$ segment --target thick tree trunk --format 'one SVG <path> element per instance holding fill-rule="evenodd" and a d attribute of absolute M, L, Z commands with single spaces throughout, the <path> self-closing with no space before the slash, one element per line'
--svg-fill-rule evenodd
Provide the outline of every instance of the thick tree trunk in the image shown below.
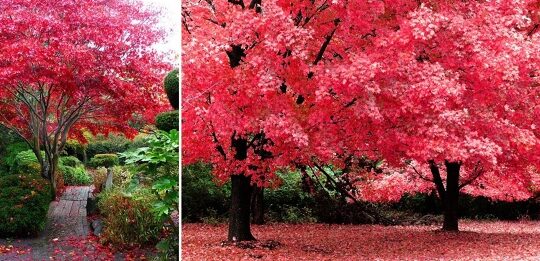
<path fill-rule="evenodd" d="M 434 160 L 429 160 L 429 165 L 438 194 L 442 204 L 444 219 L 442 230 L 449 231 L 458 231 L 458 214 L 459 184 L 459 174 L 461 163 L 457 162 L 445 162 L 446 170 L 447 170 L 446 189 L 443 183 L 438 165 L 436 164 Z"/>
<path fill-rule="evenodd" d="M 252 218 L 252 223 L 255 224 L 260 225 L 264 224 L 264 188 L 259 187 L 257 186 L 253 186 L 253 190 L 251 198 Z"/>
<path fill-rule="evenodd" d="M 460 164 L 455 162 L 446 162 L 447 174 L 447 178 L 446 195 L 444 205 L 444 217 L 443 230 L 448 231 L 458 231 L 458 210 L 459 188 L 459 176 Z"/>
<path fill-rule="evenodd" d="M 250 183 L 250 178 L 243 175 L 231 175 L 231 204 L 229 222 L 228 240 L 236 242 L 239 241 L 245 241 L 256 240 L 251 233 L 250 224 L 250 211 L 252 187 Z"/>

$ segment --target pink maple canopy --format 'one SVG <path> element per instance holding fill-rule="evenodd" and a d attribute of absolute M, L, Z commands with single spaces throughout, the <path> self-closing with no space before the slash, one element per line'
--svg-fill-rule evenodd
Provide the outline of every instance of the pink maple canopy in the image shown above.
<path fill-rule="evenodd" d="M 359 197 L 374 200 L 392 200 L 409 191 L 424 191 L 433 188 L 426 162 L 431 159 L 440 164 L 449 161 L 461 162 L 461 181 L 466 182 L 482 171 L 482 176 L 469 183 L 464 192 L 501 199 L 525 198 L 538 188 L 539 138 L 539 87 L 540 43 L 538 1 L 501 1 L 497 2 L 457 1 L 304 1 L 186 1 L 183 12 L 183 116 L 183 160 L 185 164 L 199 160 L 212 161 L 217 176 L 224 181 L 229 175 L 242 173 L 253 176 L 255 181 L 270 180 L 276 169 L 315 162 L 343 167 L 346 155 L 383 159 L 388 170 L 384 175 L 360 172 L 350 174 L 361 176 Z M 239 137 L 252 141 L 260 132 L 271 141 L 249 150 L 245 159 L 237 160 L 232 142 Z M 261 157 L 256 148 L 271 152 L 271 157 Z"/>
<path fill-rule="evenodd" d="M 17 103 L 17 99 L 24 96 L 38 100 L 34 95 L 45 95 L 50 97 L 50 108 L 46 108 L 51 116 L 47 125 L 50 131 L 55 128 L 62 110 L 70 110 L 82 105 L 84 114 L 73 126 L 71 135 L 81 138 L 80 132 L 83 128 L 95 132 L 119 131 L 129 134 L 133 132 L 128 123 L 136 112 L 149 120 L 163 105 L 162 77 L 169 66 L 162 62 L 162 55 L 149 47 L 163 39 L 164 33 L 157 25 L 157 17 L 155 12 L 144 8 L 140 2 L 119 0 L 105 1 L 54 1 L 0 0 L 0 114 L 0 122 L 9 126 L 18 128 L 23 135 L 28 135 L 29 108 L 21 108 Z"/>

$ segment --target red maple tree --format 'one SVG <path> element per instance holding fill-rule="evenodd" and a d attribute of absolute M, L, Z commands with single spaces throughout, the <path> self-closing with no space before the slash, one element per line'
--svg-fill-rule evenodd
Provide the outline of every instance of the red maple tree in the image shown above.
<path fill-rule="evenodd" d="M 358 183 L 356 197 L 374 200 L 394 200 L 405 192 L 437 189 L 445 207 L 445 229 L 457 230 L 457 201 L 459 190 L 498 199 L 526 198 L 536 189 L 539 137 L 535 122 L 540 117 L 537 69 L 539 64 L 538 1 L 511 1 L 503 3 L 440 1 L 261 1 L 240 1 L 188 1 L 183 8 L 183 164 L 203 160 L 213 163 L 216 176 L 224 181 L 231 177 L 233 188 L 229 240 L 248 240 L 253 238 L 249 230 L 249 184 L 272 185 L 274 170 L 286 167 L 320 166 L 327 164 L 349 170 Z M 378 175 L 349 166 L 365 158 L 385 160 L 386 174 Z"/>
<path fill-rule="evenodd" d="M 405 192 L 436 190 L 442 203 L 444 216 L 443 230 L 458 230 L 458 198 L 460 193 L 482 196 L 497 200 L 522 200 L 530 198 L 540 188 L 539 163 L 540 133 L 537 128 L 539 116 L 540 79 L 538 70 L 540 63 L 540 37 L 536 32 L 539 21 L 538 1 L 509 1 L 504 3 L 476 2 L 422 4 L 407 14 L 399 24 L 399 30 L 383 32 L 375 40 L 371 58 L 379 68 L 372 82 L 379 88 L 373 96 L 377 103 L 379 124 L 371 129 L 374 139 L 373 146 L 391 169 L 386 175 L 371 176 L 372 182 L 362 182 L 360 193 L 368 199 L 390 200 L 397 199 Z"/>
<path fill-rule="evenodd" d="M 382 22 L 380 3 L 331 3 L 327 1 L 236 1 L 187 1 L 183 7 L 183 56 L 182 101 L 183 165 L 200 160 L 211 162 L 216 177 L 223 181 L 232 179 L 232 204 L 228 240 L 253 240 L 249 227 L 250 183 L 262 187 L 275 184 L 275 171 L 281 168 L 311 165 L 314 157 L 323 162 L 327 162 L 334 158 L 336 149 L 346 144 L 358 146 L 360 140 L 344 139 L 348 131 L 363 132 L 365 128 L 354 130 L 341 128 L 337 123 L 338 119 L 353 103 L 368 109 L 372 105 L 368 102 L 361 102 L 352 95 L 319 99 L 321 85 L 327 80 L 361 76 L 363 80 L 362 71 L 349 70 L 350 66 L 364 66 L 356 60 L 363 55 L 359 51 L 369 43 L 375 27 L 391 24 Z M 365 126 L 367 121 L 356 121 L 353 126 Z M 366 119 L 370 116 L 363 113 L 356 116 L 360 119 Z M 356 33 L 355 37 L 348 36 L 352 32 Z"/>
<path fill-rule="evenodd" d="M 149 119 L 162 104 L 163 97 L 160 82 L 168 66 L 161 62 L 162 57 L 150 47 L 164 37 L 163 31 L 157 27 L 156 12 L 144 8 L 140 2 L 118 0 L 108 1 L 95 1 L 87 0 L 72 2 L 46 0 L 42 1 L 2 0 L 0 4 L 0 89 L 0 123 L 13 130 L 25 139 L 35 153 L 41 166 L 41 175 L 55 183 L 58 158 L 68 137 L 83 139 L 81 132 L 85 130 L 106 133 L 113 131 L 133 134 L 134 130 L 127 124 L 136 113 Z M 45 157 L 41 155 L 40 150 L 45 151 Z"/>

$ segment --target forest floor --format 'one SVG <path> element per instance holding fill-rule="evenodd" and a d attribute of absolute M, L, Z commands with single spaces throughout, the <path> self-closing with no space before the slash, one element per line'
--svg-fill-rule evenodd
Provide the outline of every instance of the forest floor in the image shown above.
<path fill-rule="evenodd" d="M 252 232 L 259 242 L 233 246 L 225 242 L 227 231 L 227 225 L 182 224 L 182 260 L 540 260 L 540 221 L 532 221 L 507 222 L 501 221 L 481 221 L 461 220 L 460 225 L 460 232 L 441 232 L 438 226 L 400 226 L 354 225 L 304 224 L 283 224 L 253 225 Z"/>

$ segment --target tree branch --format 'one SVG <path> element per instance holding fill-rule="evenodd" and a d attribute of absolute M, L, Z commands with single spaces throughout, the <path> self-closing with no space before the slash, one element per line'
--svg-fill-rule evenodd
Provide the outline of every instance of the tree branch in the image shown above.
<path fill-rule="evenodd" d="M 339 19 L 335 19 L 334 22 L 336 26 L 331 32 L 330 34 L 326 36 L 325 40 L 320 49 L 313 63 L 315 65 L 317 65 L 318 62 L 322 60 L 324 53 L 326 49 L 334 35 L 338 25 L 339 25 L 340 21 Z"/>
<path fill-rule="evenodd" d="M 436 164 L 434 160 L 430 160 L 428 161 L 431 172 L 433 176 L 433 182 L 435 183 L 439 196 L 443 202 L 445 201 L 446 197 L 446 193 L 442 179 L 440 175 L 439 167 Z"/>
<path fill-rule="evenodd" d="M 460 189 L 472 183 L 473 182 L 484 173 L 484 171 L 483 166 L 480 166 L 480 161 L 476 163 L 474 168 L 469 179 L 458 186 L 459 190 Z"/>

